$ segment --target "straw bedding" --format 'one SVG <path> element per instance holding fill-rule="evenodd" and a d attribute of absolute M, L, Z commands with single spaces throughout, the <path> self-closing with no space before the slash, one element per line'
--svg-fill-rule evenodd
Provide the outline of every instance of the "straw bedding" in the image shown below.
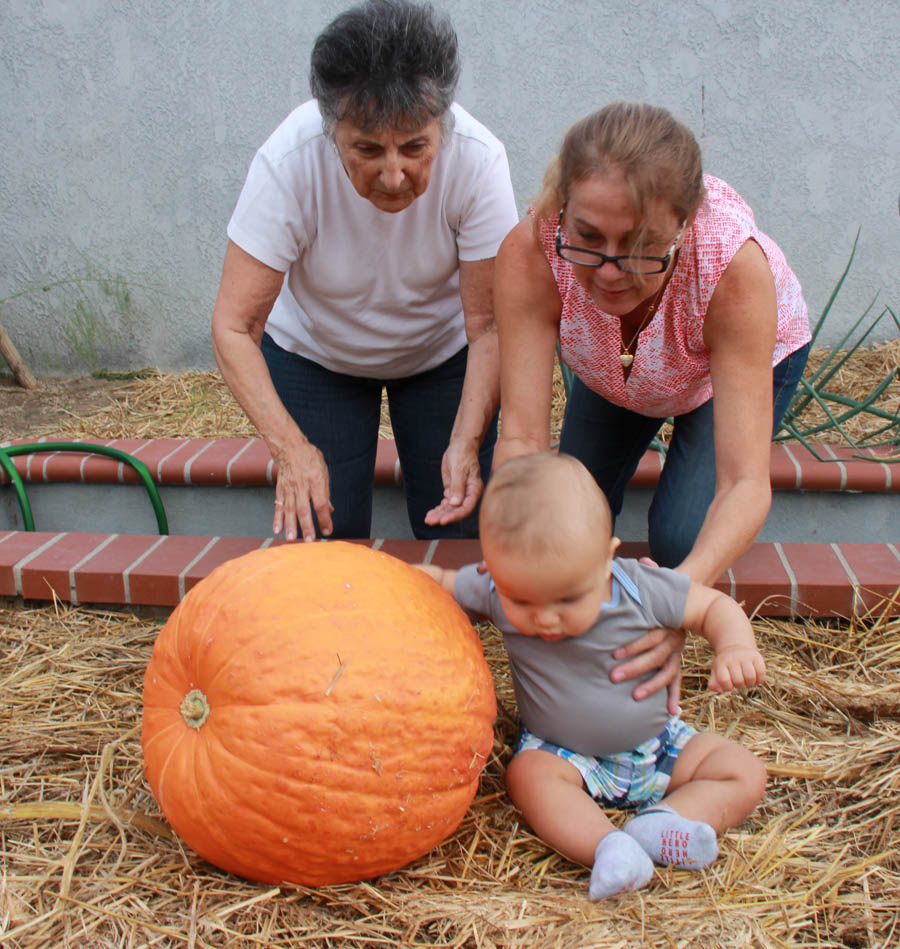
<path fill-rule="evenodd" d="M 6 602 L 0 605 L 0 944 L 5 949 L 48 947 L 349 947 L 424 946 L 542 949 L 553 947 L 888 947 L 900 942 L 900 618 L 877 612 L 843 622 L 753 621 L 770 670 L 766 684 L 743 695 L 712 696 L 704 690 L 709 660 L 708 647 L 692 638 L 685 650 L 683 704 L 687 720 L 745 743 L 765 760 L 770 774 L 766 800 L 745 823 L 725 835 L 717 862 L 702 874 L 660 869 L 647 889 L 599 904 L 586 901 L 587 872 L 554 853 L 531 834 L 505 796 L 502 776 L 516 728 L 516 712 L 501 637 L 489 623 L 478 626 L 500 701 L 494 749 L 475 802 L 459 830 L 438 848 L 409 867 L 374 881 L 317 889 L 249 883 L 206 864 L 175 839 L 143 781 L 140 746 L 141 684 L 161 617 Z M 124 385 L 111 407 L 49 434 L 73 437 L 146 437 L 254 434 L 212 373 L 153 377 Z"/>
<path fill-rule="evenodd" d="M 703 691 L 709 658 L 706 647 L 692 640 L 685 653 L 685 717 L 743 742 L 763 757 L 771 773 L 766 800 L 743 825 L 723 836 L 721 858 L 704 874 L 661 869 L 647 889 L 596 905 L 586 900 L 587 872 L 549 850 L 524 827 L 503 792 L 502 774 L 515 732 L 515 708 L 500 635 L 487 623 L 479 627 L 500 703 L 494 752 L 469 815 L 453 837 L 409 868 L 367 883 L 310 889 L 249 883 L 207 865 L 174 838 L 142 779 L 139 737 L 142 676 L 160 620 L 57 606 L 53 609 L 1 608 L 2 648 L 0 671 L 0 844 L 3 866 L 0 899 L 0 942 L 4 947 L 245 946 L 375 947 L 392 946 L 517 947 L 716 946 L 888 946 L 900 943 L 900 619 L 875 616 L 842 625 L 755 622 L 770 671 L 767 684 L 745 695 L 713 696 Z"/>

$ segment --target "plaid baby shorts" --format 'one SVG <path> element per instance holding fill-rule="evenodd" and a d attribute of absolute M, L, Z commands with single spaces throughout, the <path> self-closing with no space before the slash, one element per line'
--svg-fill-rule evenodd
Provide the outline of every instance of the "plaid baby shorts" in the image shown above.
<path fill-rule="evenodd" d="M 543 750 L 563 758 L 568 761 L 579 771 L 592 798 L 604 805 L 624 808 L 656 804 L 665 796 L 678 754 L 695 734 L 696 730 L 676 716 L 670 719 L 664 731 L 659 735 L 642 743 L 632 750 L 607 756 L 593 757 L 580 754 L 541 739 L 522 726 L 517 741 L 514 754 L 529 750 Z"/>

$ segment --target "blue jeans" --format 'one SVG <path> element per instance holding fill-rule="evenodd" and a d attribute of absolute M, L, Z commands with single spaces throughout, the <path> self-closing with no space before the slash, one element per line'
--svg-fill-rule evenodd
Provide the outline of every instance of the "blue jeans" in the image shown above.
<path fill-rule="evenodd" d="M 712 398 L 696 409 L 674 419 L 674 431 L 648 515 L 651 556 L 662 566 L 676 567 L 692 549 L 714 495 L 716 479 L 713 420 L 714 402 Z M 627 484 L 664 419 L 647 417 L 612 404 L 591 390 L 576 378 L 568 398 L 559 450 L 580 459 L 592 473 L 608 498 L 614 517 L 621 512 Z M 773 369 L 773 434 L 777 430 L 802 375 L 809 352 L 808 344 L 787 357 Z"/>
<path fill-rule="evenodd" d="M 310 442 L 322 452 L 329 472 L 333 528 L 332 538 L 368 538 L 371 528 L 373 483 L 382 391 L 386 387 L 393 430 L 401 468 L 409 518 L 416 538 L 477 537 L 477 515 L 444 526 L 424 524 L 425 513 L 443 500 L 441 465 L 459 405 L 467 362 L 467 347 L 436 368 L 406 378 L 383 380 L 335 373 L 301 356 L 285 351 L 264 333 L 261 348 L 279 398 Z M 496 415 L 482 443 L 479 460 L 485 482 L 490 470 L 497 427 Z"/>

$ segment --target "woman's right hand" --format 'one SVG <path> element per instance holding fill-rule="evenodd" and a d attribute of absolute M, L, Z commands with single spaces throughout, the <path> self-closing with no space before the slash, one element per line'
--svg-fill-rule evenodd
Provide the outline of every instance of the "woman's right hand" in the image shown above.
<path fill-rule="evenodd" d="M 613 654 L 614 658 L 626 660 L 612 670 L 610 677 L 614 682 L 621 682 L 638 677 L 652 670 L 658 670 L 651 678 L 639 684 L 633 692 L 633 699 L 639 701 L 667 686 L 668 692 L 668 710 L 671 715 L 677 715 L 680 710 L 681 656 L 686 637 L 684 631 L 670 628 L 654 628 L 643 636 L 618 648 Z"/>
<path fill-rule="evenodd" d="M 291 541 L 300 536 L 307 542 L 315 540 L 316 532 L 312 512 L 314 511 L 322 536 L 329 536 L 332 531 L 331 513 L 334 509 L 330 501 L 330 490 L 328 470 L 321 451 L 303 437 L 285 449 L 269 445 L 276 467 L 276 494 L 272 533 L 277 535 L 284 531 L 285 540 Z"/>

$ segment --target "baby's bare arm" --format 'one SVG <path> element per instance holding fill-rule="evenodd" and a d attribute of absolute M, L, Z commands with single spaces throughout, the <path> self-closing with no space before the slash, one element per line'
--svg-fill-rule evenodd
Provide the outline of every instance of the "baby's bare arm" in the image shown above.
<path fill-rule="evenodd" d="M 414 565 L 420 570 L 426 573 L 435 580 L 446 590 L 452 594 L 454 590 L 454 584 L 458 571 L 444 568 L 431 564 L 420 563 Z"/>
<path fill-rule="evenodd" d="M 684 625 L 707 639 L 715 651 L 708 687 L 713 691 L 720 692 L 757 685 L 763 681 L 766 671 L 765 662 L 757 646 L 751 623 L 741 608 L 732 598 L 709 587 L 692 582 L 685 611 Z"/>

